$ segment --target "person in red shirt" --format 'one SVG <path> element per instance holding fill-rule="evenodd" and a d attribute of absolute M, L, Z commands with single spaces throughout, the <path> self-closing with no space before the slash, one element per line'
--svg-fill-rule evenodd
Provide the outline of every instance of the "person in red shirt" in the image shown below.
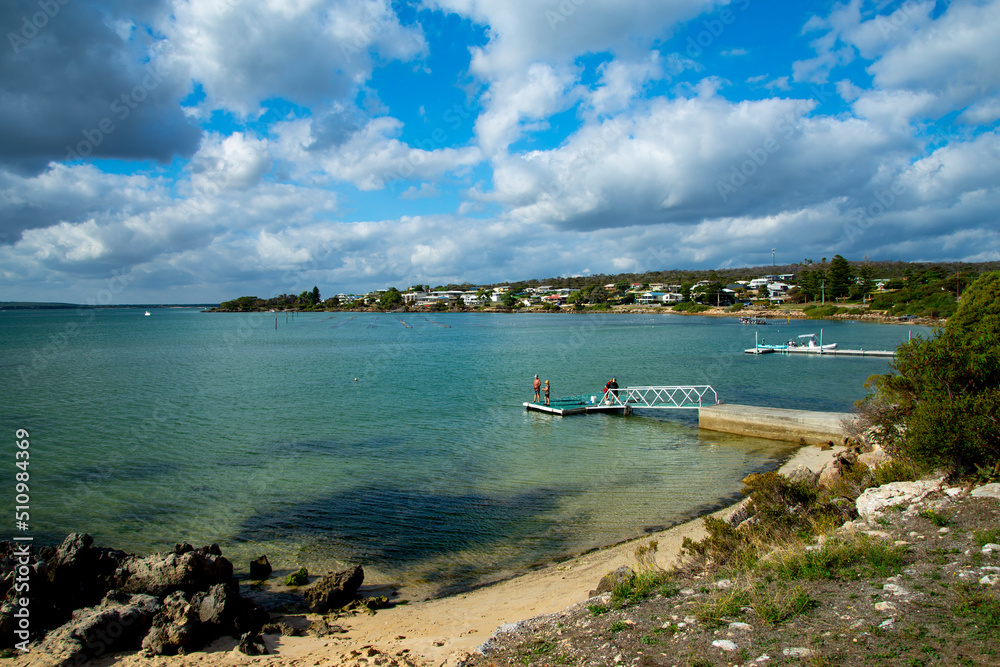
<path fill-rule="evenodd" d="M 537 373 L 534 377 L 533 385 L 534 395 L 532 402 L 536 403 L 540 401 L 540 394 L 541 382 Z"/>

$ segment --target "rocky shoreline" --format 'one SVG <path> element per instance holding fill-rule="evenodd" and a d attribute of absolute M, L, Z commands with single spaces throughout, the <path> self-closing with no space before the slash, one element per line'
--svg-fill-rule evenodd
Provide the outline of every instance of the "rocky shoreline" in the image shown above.
<path fill-rule="evenodd" d="M 23 665 L 74 666 L 115 653 L 137 651 L 151 657 L 183 654 L 201 649 L 224 635 L 238 640 L 238 651 L 249 656 L 267 653 L 261 632 L 293 633 L 287 625 L 272 623 L 271 613 L 249 596 L 242 595 L 230 561 L 223 556 L 218 544 L 198 548 L 182 543 L 170 551 L 141 556 L 94 545 L 92 536 L 74 532 L 57 547 L 43 547 L 35 552 L 29 547 L 10 542 L 0 542 L 3 602 L 0 612 L 0 649 L 24 651 Z M 364 578 L 364 570 L 359 566 L 320 578 L 295 598 L 302 611 L 321 614 L 353 604 Z M 264 580 L 272 572 L 265 556 L 251 563 L 251 573 Z"/>
<path fill-rule="evenodd" d="M 730 312 L 727 308 L 712 308 L 697 313 L 678 311 L 669 308 L 628 305 L 613 307 L 607 310 L 576 310 L 572 308 L 564 308 L 558 311 L 534 307 L 510 310 L 503 308 L 486 307 L 472 310 L 451 310 L 433 313 L 444 315 L 457 312 L 474 313 L 539 314 L 558 312 L 579 315 L 598 315 L 641 314 L 664 315 L 722 317 L 738 319 L 747 316 L 765 317 L 773 321 L 788 319 L 805 320 L 858 321 L 882 324 L 943 327 L 947 319 L 939 318 L 918 317 L 911 319 L 888 315 L 880 311 L 872 311 L 861 313 L 842 313 L 835 315 L 811 318 L 802 311 L 796 309 L 780 310 L 766 310 L 750 309 Z M 294 313 L 335 312 L 393 313 L 402 312 L 421 312 L 423 311 L 403 310 L 382 311 L 376 308 L 358 309 L 314 310 L 287 310 Z M 222 310 L 217 308 L 201 312 L 212 313 L 225 313 L 270 312 L 265 310 L 255 311 Z"/>

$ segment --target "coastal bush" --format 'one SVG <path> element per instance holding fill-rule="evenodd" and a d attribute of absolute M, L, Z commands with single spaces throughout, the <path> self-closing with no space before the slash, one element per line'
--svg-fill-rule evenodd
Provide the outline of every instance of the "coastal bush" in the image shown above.
<path fill-rule="evenodd" d="M 669 573 L 660 569 L 646 569 L 636 573 L 621 583 L 616 585 L 612 591 L 610 602 L 612 608 L 623 608 L 637 603 L 645 599 L 658 595 L 669 597 L 676 595 L 679 589 L 673 582 Z"/>
<path fill-rule="evenodd" d="M 730 619 L 747 617 L 751 611 L 752 616 L 768 625 L 773 626 L 816 607 L 816 601 L 800 588 L 790 588 L 780 583 L 767 582 L 761 579 L 752 578 L 740 580 L 716 593 L 698 605 L 696 613 L 699 620 L 710 628 L 725 624 Z"/>
<path fill-rule="evenodd" d="M 792 551 L 773 559 L 761 568 L 763 572 L 772 572 L 777 576 L 791 580 L 852 580 L 863 576 L 889 577 L 901 571 L 906 550 L 905 546 L 894 546 L 864 534 L 854 536 L 829 540 L 817 549 Z"/>
<path fill-rule="evenodd" d="M 862 423 L 890 436 L 893 445 L 918 466 L 927 469 L 943 469 L 953 476 L 959 476 L 996 465 L 1000 458 L 1000 423 L 996 417 L 1000 412 L 1000 298 L 1000 272 L 982 274 L 967 290 L 957 311 L 931 339 L 913 339 L 899 346 L 889 374 L 872 376 L 865 384 L 870 394 L 856 405 Z"/>
<path fill-rule="evenodd" d="M 833 497 L 842 497 L 850 499 L 855 499 L 867 489 L 898 481 L 915 481 L 916 474 L 911 464 L 904 460 L 895 458 L 872 468 L 858 461 L 844 470 L 839 478 L 832 485 L 829 490 L 829 495 Z"/>
<path fill-rule="evenodd" d="M 850 485 L 847 489 L 856 490 L 845 499 L 846 493 L 838 489 L 822 494 L 815 486 L 803 481 L 793 481 L 775 471 L 762 474 L 752 474 L 743 480 L 744 486 L 740 493 L 750 498 L 753 511 L 752 520 L 736 528 L 724 520 L 709 516 L 704 519 L 707 536 L 699 541 L 684 538 L 682 550 L 690 554 L 713 560 L 721 565 L 740 571 L 754 567 L 762 556 L 770 552 L 774 543 L 791 543 L 804 541 L 841 525 L 850 518 L 854 499 L 867 486 L 860 483 Z M 869 475 L 868 486 L 874 481 L 874 475 Z"/>
<path fill-rule="evenodd" d="M 697 313 L 704 312 L 711 309 L 711 306 L 701 304 L 697 304 L 693 302 L 687 301 L 673 305 L 673 310 L 678 312 L 693 313 Z"/>

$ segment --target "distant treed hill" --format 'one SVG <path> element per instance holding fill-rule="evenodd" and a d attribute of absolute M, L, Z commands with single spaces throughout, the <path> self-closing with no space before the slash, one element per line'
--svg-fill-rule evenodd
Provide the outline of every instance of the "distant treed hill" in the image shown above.
<path fill-rule="evenodd" d="M 882 294 L 871 304 L 874 309 L 891 311 L 894 315 L 908 314 L 947 318 L 957 304 L 955 297 L 980 274 L 1000 270 L 1000 262 L 984 262 L 976 263 L 954 262 L 846 261 L 850 266 L 849 276 L 835 269 L 833 258 L 821 258 L 815 261 L 808 259 L 796 264 L 700 270 L 671 270 L 630 273 L 541 278 L 485 284 L 468 283 L 440 285 L 429 289 L 433 291 L 448 290 L 476 291 L 505 285 L 517 292 L 526 288 L 547 285 L 557 289 L 586 290 L 612 283 L 626 286 L 632 283 L 650 284 L 657 283 L 681 285 L 688 288 L 698 282 L 706 280 L 720 285 L 772 275 L 792 274 L 795 278 L 790 282 L 800 285 L 789 293 L 789 301 L 800 302 L 820 299 L 820 283 L 824 285 L 826 299 L 861 301 L 863 296 L 871 294 L 874 286 L 873 280 L 888 279 L 891 295 Z M 342 303 L 335 297 L 323 300 L 317 286 L 310 292 L 306 291 L 297 296 L 284 294 L 266 299 L 253 296 L 246 296 L 222 303 L 217 310 L 230 311 L 249 311 L 271 309 L 327 309 L 363 307 L 363 302 Z M 861 294 L 854 294 L 858 289 L 846 287 L 856 279 L 866 284 Z M 843 269 L 844 259 L 834 256 Z M 837 291 L 838 282 L 850 281 L 840 286 L 841 294 Z"/>
<path fill-rule="evenodd" d="M 829 269 L 831 256 L 824 264 L 823 258 L 817 258 L 815 262 L 706 270 L 669 270 L 638 273 L 606 274 L 566 277 L 556 277 L 496 283 L 491 285 L 450 284 L 433 289 L 461 289 L 465 290 L 506 285 L 516 288 L 550 285 L 556 288 L 566 288 L 577 289 L 594 284 L 605 284 L 621 282 L 687 284 L 707 280 L 723 282 L 752 279 L 774 274 L 800 274 L 806 270 L 814 271 Z M 938 279 L 957 274 L 969 277 L 969 282 L 977 275 L 986 272 L 1000 270 L 1000 262 L 982 262 L 978 263 L 948 262 L 854 261 L 848 260 L 857 276 L 860 267 L 871 266 L 875 278 L 898 278 L 903 280 L 930 272 L 938 274 Z"/>

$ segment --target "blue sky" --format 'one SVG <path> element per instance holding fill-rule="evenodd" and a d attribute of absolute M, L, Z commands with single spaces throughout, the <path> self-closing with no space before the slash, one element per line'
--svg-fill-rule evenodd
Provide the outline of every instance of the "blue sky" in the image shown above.
<path fill-rule="evenodd" d="M 147 2 L 13 0 L 0 9 L 5 36 L 0 56 L 0 300 L 51 300 L 104 303 L 215 302 L 245 294 L 267 296 L 319 286 L 325 295 L 415 284 L 490 283 L 535 277 L 750 265 L 794 262 L 841 254 L 850 259 L 983 261 L 1000 259 L 1000 136 L 1000 1 L 813 2 L 725 0 L 363 0 L 162 0 Z"/>

